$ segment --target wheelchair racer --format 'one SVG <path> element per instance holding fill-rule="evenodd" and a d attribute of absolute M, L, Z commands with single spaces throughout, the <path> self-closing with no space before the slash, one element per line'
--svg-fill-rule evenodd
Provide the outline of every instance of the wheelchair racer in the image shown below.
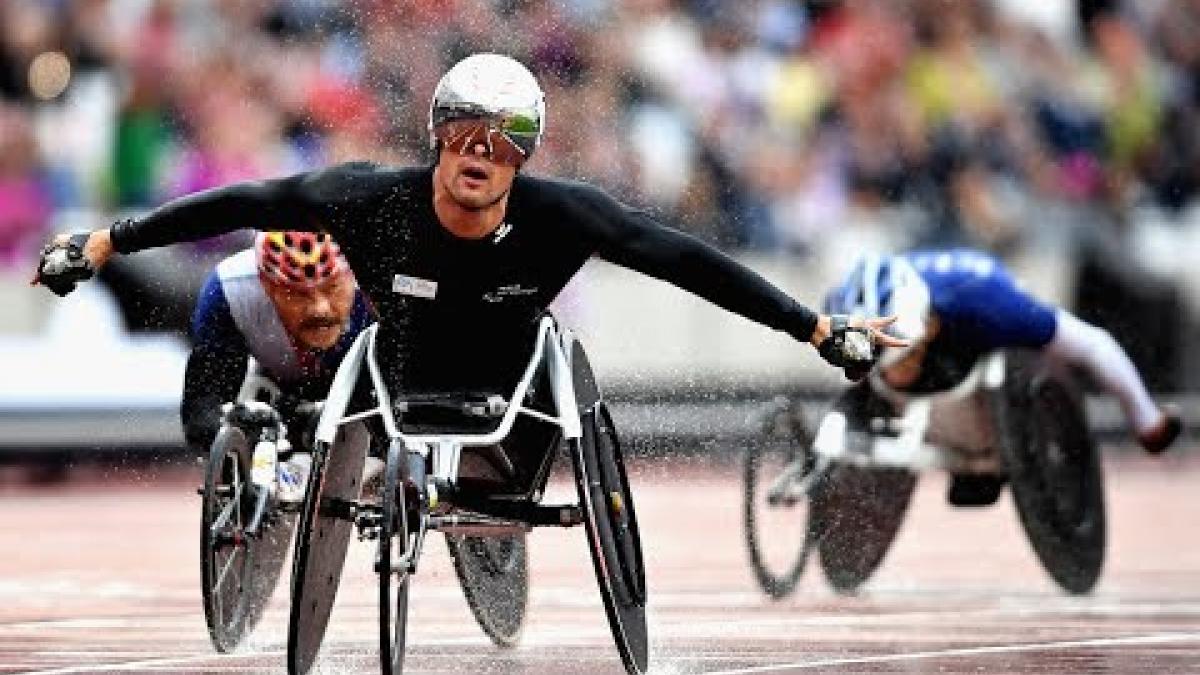
<path fill-rule="evenodd" d="M 1034 349 L 1055 360 L 1082 368 L 1106 391 L 1117 398 L 1138 441 L 1147 452 L 1155 455 L 1167 449 L 1181 433 L 1182 423 L 1175 406 L 1160 407 L 1152 400 L 1136 369 L 1119 344 L 1106 331 L 1082 321 L 1064 309 L 1049 306 L 1025 292 L 999 260 L 981 251 L 961 249 L 863 257 L 842 283 L 825 296 L 826 311 L 896 316 L 888 330 L 911 341 L 908 347 L 886 350 L 879 361 L 878 374 L 889 388 L 914 393 L 927 393 L 947 388 L 961 380 L 981 355 L 997 349 L 1022 348 Z"/>
<path fill-rule="evenodd" d="M 339 247 L 328 234 L 292 231 L 258 233 L 253 248 L 238 252 L 217 265 L 201 290 L 192 322 L 193 347 L 187 362 L 181 408 L 184 435 L 192 449 L 206 453 L 223 422 L 222 405 L 237 399 L 247 373 L 248 358 L 253 358 L 269 381 L 280 390 L 276 404 L 288 427 L 293 453 L 278 465 L 277 500 L 288 504 L 301 502 L 311 459 L 302 436 L 315 422 L 315 415 L 304 413 L 304 402 L 323 401 L 342 357 L 358 334 L 373 321 L 367 300 L 358 288 Z M 232 422 L 252 425 L 261 409 L 252 402 L 235 405 L 228 416 Z"/>
<path fill-rule="evenodd" d="M 519 172 L 539 146 L 545 127 L 545 96 L 533 75 L 516 60 L 496 54 L 474 54 L 454 65 L 435 86 L 427 124 L 436 159 L 433 165 L 401 168 L 354 162 L 280 179 L 229 185 L 173 200 L 138 220 L 122 221 L 105 230 L 59 238 L 44 251 L 37 280 L 63 295 L 113 255 L 220 235 L 247 223 L 288 223 L 305 230 L 326 231 L 335 237 L 380 320 L 377 341 L 380 366 L 390 389 L 409 395 L 445 392 L 507 392 L 517 380 L 526 362 L 539 315 L 592 255 L 677 285 L 739 315 L 814 345 L 822 357 L 852 377 L 863 375 L 874 360 L 874 343 L 895 347 L 905 343 L 881 332 L 888 319 L 819 316 L 723 253 L 584 183 L 535 177 Z"/>

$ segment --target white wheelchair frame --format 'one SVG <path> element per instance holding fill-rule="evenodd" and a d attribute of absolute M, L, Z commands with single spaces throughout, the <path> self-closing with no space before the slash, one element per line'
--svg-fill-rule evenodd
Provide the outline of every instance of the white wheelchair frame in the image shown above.
<path fill-rule="evenodd" d="M 889 387 L 878 372 L 872 372 L 870 385 L 874 392 L 902 409 L 902 414 L 884 428 L 884 420 L 874 419 L 868 443 L 854 443 L 848 436 L 846 415 L 838 410 L 827 413 L 819 426 L 812 448 L 818 459 L 847 462 L 866 467 L 877 466 L 910 468 L 915 471 L 944 470 L 959 473 L 985 474 L 1001 472 L 1001 452 L 991 398 L 992 394 L 1004 385 L 1006 360 L 1004 353 L 998 351 L 987 354 L 976 363 L 963 381 L 948 390 L 919 395 L 908 394 Z"/>
<path fill-rule="evenodd" d="M 457 462 L 450 462 L 459 456 L 463 447 L 493 445 L 506 438 L 520 413 L 559 426 L 567 439 L 578 439 L 582 433 L 568 358 L 565 347 L 574 338 L 568 329 L 560 332 L 551 317 L 542 317 L 538 327 L 533 354 L 509 402 L 490 400 L 489 405 L 503 406 L 504 414 L 496 430 L 486 434 L 413 435 L 402 433 L 396 421 L 392 402 L 376 358 L 377 323 L 362 332 L 345 356 L 333 382 L 319 422 L 316 439 L 332 445 L 338 426 L 378 415 L 389 438 L 402 440 L 408 448 L 424 453 L 435 452 L 435 461 L 446 478 L 452 477 L 457 469 Z M 519 404 L 524 400 L 537 369 L 544 357 L 548 357 L 549 375 L 558 417 L 553 417 Z M 347 416 L 345 413 L 365 360 L 378 403 L 376 407 Z"/>
<path fill-rule="evenodd" d="M 574 338 L 569 330 L 559 329 L 553 319 L 547 316 L 540 320 L 531 357 L 509 401 L 493 395 L 481 405 L 481 413 L 503 413 L 496 427 L 492 432 L 477 434 L 405 434 L 400 428 L 395 415 L 396 410 L 405 411 L 406 402 L 392 400 L 376 358 L 378 323 L 362 332 L 345 356 L 332 384 L 317 427 L 316 440 L 331 447 L 339 426 L 378 416 L 390 443 L 400 442 L 408 452 L 418 454 L 430 463 L 432 469 L 425 487 L 432 501 L 437 502 L 436 485 L 440 482 L 455 484 L 464 448 L 493 446 L 507 438 L 520 414 L 557 426 L 567 441 L 581 438 L 582 430 L 569 357 L 569 346 Z M 413 571 L 427 529 L 470 534 L 480 528 L 496 530 L 495 523 L 452 516 L 432 518 L 418 529 L 418 541 L 410 551 L 411 557 L 397 562 Z M 544 362 L 546 366 L 556 412 L 553 416 L 523 405 L 539 367 Z M 374 407 L 352 414 L 346 413 L 364 363 L 377 399 Z M 563 512 L 563 525 L 575 525 L 573 516 Z"/>
<path fill-rule="evenodd" d="M 1045 569 L 1065 591 L 1084 594 L 1096 583 L 1104 558 L 1104 497 L 1100 460 L 1070 371 L 1037 355 L 996 350 L 980 357 L 961 382 L 946 390 L 912 395 L 887 386 L 878 370 L 870 375 L 870 392 L 849 391 L 852 397 L 864 392 L 891 404 L 896 416 L 861 409 L 859 399 L 824 414 L 811 441 L 800 435 L 798 445 L 806 454 L 789 462 L 774 478 L 764 479 L 768 506 L 791 507 L 817 495 L 847 512 L 843 499 L 855 499 L 851 493 L 825 490 L 849 476 L 850 490 L 875 489 L 862 476 L 874 474 L 899 485 L 923 472 L 944 471 L 952 476 L 947 499 L 952 505 L 969 507 L 993 505 L 1004 486 L 1009 490 L 1030 543 Z M 765 568 L 756 545 L 758 533 L 747 530 L 754 570 L 767 593 L 779 598 L 792 591 L 810 547 L 830 541 L 832 563 L 828 564 L 821 549 L 826 575 L 838 590 L 853 591 L 875 571 L 903 518 L 912 490 L 912 484 L 895 493 L 905 506 L 888 503 L 895 520 L 882 529 L 887 539 L 858 537 L 851 517 L 841 520 L 817 519 L 819 530 L 808 530 L 795 563 L 783 576 Z M 1032 434 L 1026 425 L 1046 410 L 1052 416 L 1036 423 L 1038 431 Z M 747 522 L 753 527 L 753 496 L 747 491 Z M 868 551 L 858 559 L 837 551 Z M 848 419 L 862 413 L 866 419 Z M 1061 443 L 1059 451 L 1046 450 Z"/>
<path fill-rule="evenodd" d="M 903 410 L 898 419 L 871 419 L 872 429 L 850 432 L 845 412 L 833 410 L 824 415 L 810 446 L 815 462 L 811 468 L 795 463 L 779 474 L 767 490 L 771 501 L 793 502 L 806 496 L 838 462 L 865 468 L 879 467 L 904 468 L 915 473 L 940 470 L 958 474 L 997 475 L 1003 472 L 1003 457 L 992 398 L 1005 382 L 1006 357 L 1003 351 L 994 351 L 980 358 L 963 380 L 948 390 L 916 395 L 897 390 L 887 385 L 877 369 L 870 374 L 872 390 Z"/>
<path fill-rule="evenodd" d="M 551 316 L 542 317 L 537 327 L 532 355 L 509 400 L 496 395 L 454 408 L 470 416 L 499 420 L 494 429 L 485 433 L 405 433 L 396 415 L 429 402 L 396 400 L 390 393 L 377 358 L 378 324 L 365 329 L 356 339 L 338 369 L 318 421 L 315 444 L 323 453 L 334 449 L 341 427 L 377 417 L 388 439 L 385 486 L 391 482 L 398 468 L 418 459 L 423 475 L 407 472 L 426 492 L 417 512 L 421 520 L 410 527 L 407 496 L 400 498 L 396 524 L 385 514 L 397 498 L 388 487 L 381 490 L 383 506 L 350 497 L 330 497 L 339 503 L 333 518 L 354 523 L 361 537 L 373 530 L 383 549 L 392 536 L 403 538 L 403 549 L 393 558 L 377 558 L 376 571 L 384 576 L 400 575 L 404 584 L 416 570 L 428 530 L 473 536 L 504 536 L 539 526 L 585 525 L 611 629 L 628 671 L 644 672 L 646 665 L 644 598 L 614 600 L 612 562 L 601 563 L 597 556 L 617 555 L 621 552 L 599 552 L 598 507 L 594 497 L 584 498 L 584 492 L 599 488 L 604 479 L 586 467 L 589 456 L 595 463 L 596 449 L 584 450 L 589 434 L 585 433 L 583 415 L 604 413 L 599 392 L 576 391 L 576 369 L 573 360 L 577 343 L 570 331 L 559 327 Z M 580 503 L 560 506 L 539 504 L 551 456 L 545 457 L 528 498 L 483 497 L 456 490 L 443 506 L 437 497 L 438 484 L 455 489 L 464 448 L 496 446 L 510 435 L 519 416 L 526 416 L 557 427 L 571 451 Z M 543 365 L 550 388 L 553 415 L 530 407 L 526 400 Z M 365 365 L 375 397 L 371 408 L 348 414 Z M 313 493 L 313 477 L 305 513 L 318 513 L 325 496 Z M 639 566 L 641 553 L 631 501 L 627 502 Z M 626 620 L 629 612 L 640 625 L 636 635 L 627 632 Z M 289 668 L 294 665 L 292 640 L 289 635 Z M 623 490 L 629 490 L 624 468 L 620 468 Z M 614 460 L 621 466 L 618 446 Z M 292 623 L 297 626 L 294 605 Z M 306 670 L 311 661 L 298 667 Z M 585 366 L 587 357 L 580 351 Z"/>

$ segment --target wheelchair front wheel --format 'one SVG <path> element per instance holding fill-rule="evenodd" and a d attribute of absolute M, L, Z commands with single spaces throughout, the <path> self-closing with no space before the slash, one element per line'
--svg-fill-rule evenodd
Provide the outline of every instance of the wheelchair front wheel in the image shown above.
<path fill-rule="evenodd" d="M 801 575 L 813 542 L 810 524 L 810 493 L 817 486 L 816 461 L 809 449 L 811 439 L 798 416 L 799 412 L 789 405 L 773 411 L 767 419 L 764 436 L 748 445 L 743 468 L 743 519 L 745 539 L 752 569 L 759 584 L 770 597 L 777 599 L 785 597 L 793 591 Z"/>
<path fill-rule="evenodd" d="M 237 427 L 223 426 L 210 448 L 202 494 L 202 515 L 200 544 L 202 591 L 205 616 L 213 646 L 220 652 L 231 652 L 259 621 L 280 577 L 295 519 L 293 514 L 272 513 L 256 537 L 247 537 L 245 530 L 254 508 L 254 488 L 249 476 L 250 448 L 245 434 Z"/>
<path fill-rule="evenodd" d="M 415 523 L 409 523 L 409 512 L 404 484 L 407 473 L 408 454 L 402 443 L 393 443 L 389 449 L 385 470 L 376 570 L 379 576 L 379 616 L 381 672 L 385 675 L 402 673 L 405 652 L 408 603 L 408 591 L 411 575 L 405 555 L 409 550 L 410 532 Z"/>

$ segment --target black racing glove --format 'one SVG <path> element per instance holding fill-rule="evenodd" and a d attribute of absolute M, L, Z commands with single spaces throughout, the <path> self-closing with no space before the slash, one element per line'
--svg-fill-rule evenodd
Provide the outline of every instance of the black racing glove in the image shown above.
<path fill-rule="evenodd" d="M 273 407 L 265 403 L 252 401 L 232 403 L 227 406 L 224 413 L 224 421 L 245 431 L 250 435 L 255 435 L 258 431 L 270 428 L 277 429 L 281 422 L 279 414 Z"/>
<path fill-rule="evenodd" d="M 90 236 L 90 233 L 75 233 L 64 243 L 51 243 L 44 248 L 39 259 L 38 270 L 33 283 L 43 285 L 60 297 L 64 297 L 75 289 L 78 282 L 91 278 L 94 273 L 91 263 L 84 255 L 84 248 Z"/>
<path fill-rule="evenodd" d="M 288 401 L 281 400 L 278 405 L 282 416 L 286 423 L 287 431 L 287 437 L 293 449 L 308 452 L 312 452 L 315 447 L 316 432 L 323 406 L 323 401 L 311 402 L 295 399 Z"/>
<path fill-rule="evenodd" d="M 875 364 L 877 356 L 870 332 L 866 327 L 850 327 L 848 315 L 831 315 L 831 334 L 818 347 L 819 354 L 832 365 L 842 368 L 846 377 L 854 382 L 864 378 Z"/>

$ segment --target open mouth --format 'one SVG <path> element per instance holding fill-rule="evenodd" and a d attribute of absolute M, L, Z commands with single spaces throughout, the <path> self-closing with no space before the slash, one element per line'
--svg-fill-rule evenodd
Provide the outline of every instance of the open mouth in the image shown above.
<path fill-rule="evenodd" d="M 314 321 L 312 322 L 301 324 L 301 328 L 305 330 L 315 331 L 332 329 L 340 327 L 340 322 L 334 321 Z"/>
<path fill-rule="evenodd" d="M 487 172 L 483 167 L 473 164 L 464 167 L 461 173 L 464 177 L 475 180 L 482 181 L 486 181 L 489 177 Z"/>

